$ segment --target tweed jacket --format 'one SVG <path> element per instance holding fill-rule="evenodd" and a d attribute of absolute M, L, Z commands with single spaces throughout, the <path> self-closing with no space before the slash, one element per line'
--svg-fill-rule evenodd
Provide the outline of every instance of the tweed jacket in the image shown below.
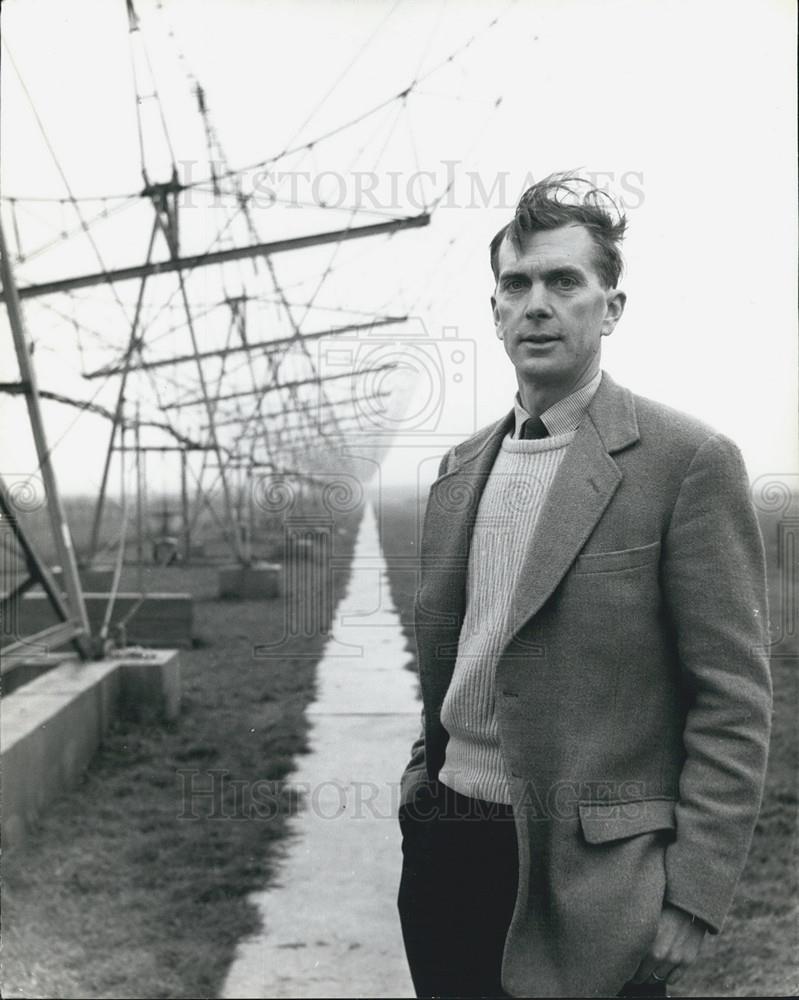
<path fill-rule="evenodd" d="M 554 479 L 523 562 L 495 675 L 496 711 L 500 747 L 510 785 L 519 851 L 519 885 L 502 966 L 504 989 L 514 996 L 613 996 L 634 973 L 655 932 L 664 900 L 681 907 L 720 931 L 749 848 L 763 789 L 771 713 L 764 551 L 740 452 L 730 440 L 684 414 L 628 392 L 605 374 Z M 440 708 L 452 676 L 464 610 L 469 544 L 482 489 L 513 418 L 513 412 L 446 453 L 429 495 L 422 536 L 421 581 L 414 605 L 422 704 L 422 730 L 402 779 L 402 802 L 422 804 L 443 764 L 447 735 L 440 721 Z"/>

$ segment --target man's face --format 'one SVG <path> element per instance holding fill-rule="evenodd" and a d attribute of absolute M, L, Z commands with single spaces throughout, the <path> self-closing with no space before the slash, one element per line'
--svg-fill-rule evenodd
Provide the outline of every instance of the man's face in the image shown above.
<path fill-rule="evenodd" d="M 599 368 L 601 337 L 611 333 L 623 310 L 625 298 L 623 291 L 603 288 L 595 267 L 596 247 L 588 230 L 579 225 L 568 225 L 553 230 L 534 233 L 528 237 L 520 251 L 507 239 L 502 242 L 498 256 L 499 274 L 492 304 L 496 332 L 516 369 L 520 389 L 526 384 L 535 387 L 568 390 L 586 382 Z"/>

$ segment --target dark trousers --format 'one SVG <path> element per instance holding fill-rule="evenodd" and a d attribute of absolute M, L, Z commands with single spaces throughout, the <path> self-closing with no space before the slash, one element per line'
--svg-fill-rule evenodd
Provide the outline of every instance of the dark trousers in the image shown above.
<path fill-rule="evenodd" d="M 398 902 L 404 945 L 417 997 L 505 997 L 500 978 L 504 943 L 516 896 L 518 876 L 517 842 L 511 807 L 462 796 L 437 782 L 431 791 L 422 790 L 412 805 L 400 808 L 403 862 Z M 619 996 L 667 997 L 664 984 L 627 985 Z"/>

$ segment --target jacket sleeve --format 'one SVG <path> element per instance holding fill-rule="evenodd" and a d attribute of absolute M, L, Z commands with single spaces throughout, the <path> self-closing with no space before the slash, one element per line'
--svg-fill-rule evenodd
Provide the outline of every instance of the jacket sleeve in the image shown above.
<path fill-rule="evenodd" d="M 417 789 L 423 784 L 427 782 L 428 777 L 426 767 L 425 744 L 425 727 L 424 708 L 421 712 L 421 731 L 411 748 L 409 761 L 401 777 L 400 806 L 408 804 L 412 800 Z M 441 477 L 447 471 L 452 451 L 450 450 L 442 458 L 438 469 L 437 478 Z"/>
<path fill-rule="evenodd" d="M 685 762 L 680 777 L 675 839 L 666 850 L 666 900 L 702 919 L 714 933 L 720 931 L 748 853 L 762 797 L 771 720 L 771 684 L 768 659 L 769 639 L 764 551 L 758 523 L 750 498 L 748 480 L 739 450 L 728 438 L 718 435 L 707 439 L 697 451 L 684 477 L 665 537 L 663 585 L 678 652 L 687 707 L 684 731 Z"/>

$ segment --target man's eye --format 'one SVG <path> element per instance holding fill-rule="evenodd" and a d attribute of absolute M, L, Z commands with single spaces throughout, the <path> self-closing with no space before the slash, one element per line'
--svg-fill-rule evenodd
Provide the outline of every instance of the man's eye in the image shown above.
<path fill-rule="evenodd" d="M 508 279 L 505 284 L 505 289 L 509 291 L 515 291 L 519 290 L 524 287 L 524 280 L 516 278 L 514 279 Z"/>
<path fill-rule="evenodd" d="M 573 289 L 577 284 L 576 280 L 572 277 L 566 276 L 562 276 L 556 279 L 556 284 L 558 288 L 566 290 Z"/>

